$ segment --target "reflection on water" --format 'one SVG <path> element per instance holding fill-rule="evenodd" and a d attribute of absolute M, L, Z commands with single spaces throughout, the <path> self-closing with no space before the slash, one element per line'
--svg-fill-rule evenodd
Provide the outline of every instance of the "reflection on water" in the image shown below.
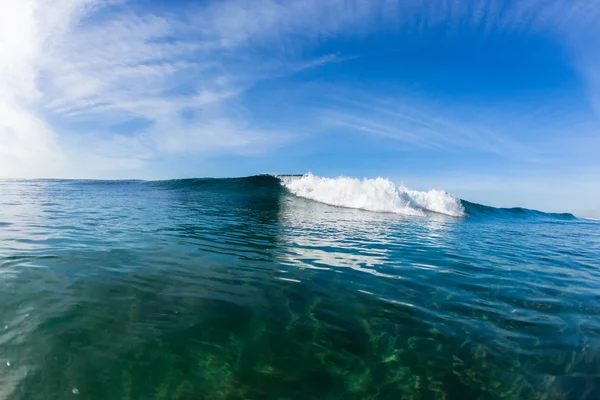
<path fill-rule="evenodd" d="M 598 224 L 567 221 L 562 223 L 430 216 L 408 217 L 331 207 L 291 196 L 265 179 L 173 183 L 48 181 L 0 182 L 0 399 L 308 399 L 600 399 L 600 284 Z"/>
<path fill-rule="evenodd" d="M 390 226 L 385 219 L 385 215 L 374 213 L 367 213 L 357 210 L 330 207 L 325 205 L 301 199 L 290 197 L 283 203 L 279 213 L 279 224 L 282 228 L 280 235 L 281 247 L 286 250 L 278 262 L 287 266 L 325 270 L 340 268 L 346 268 L 383 277 L 398 278 L 398 276 L 385 274 L 378 271 L 378 267 L 385 264 L 389 251 L 386 247 Z M 376 242 L 377 246 L 368 246 Z"/>

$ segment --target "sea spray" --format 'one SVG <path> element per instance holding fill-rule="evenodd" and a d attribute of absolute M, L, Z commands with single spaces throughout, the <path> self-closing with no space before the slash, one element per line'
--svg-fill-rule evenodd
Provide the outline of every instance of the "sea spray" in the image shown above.
<path fill-rule="evenodd" d="M 294 195 L 336 206 L 360 209 L 377 212 L 388 212 L 406 215 L 423 216 L 428 211 L 459 217 L 465 216 L 465 212 L 460 200 L 442 190 L 418 191 L 408 189 L 402 186 L 396 186 L 390 180 L 382 178 L 370 179 L 359 179 L 346 177 L 330 178 L 319 177 L 309 173 L 300 177 L 296 176 L 280 176 L 282 184 Z"/>

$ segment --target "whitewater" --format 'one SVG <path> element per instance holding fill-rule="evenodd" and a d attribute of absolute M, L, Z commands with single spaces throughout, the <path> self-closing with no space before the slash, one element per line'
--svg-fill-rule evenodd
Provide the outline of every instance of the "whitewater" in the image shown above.
<path fill-rule="evenodd" d="M 316 176 L 310 173 L 301 176 L 278 176 L 284 187 L 294 195 L 330 205 L 364 210 L 376 212 L 386 212 L 412 216 L 424 216 L 428 211 L 456 217 L 465 217 L 465 210 L 460 199 L 451 195 L 443 190 L 435 189 L 424 191 L 411 190 L 403 186 L 398 186 L 389 180 L 381 177 L 374 179 L 361 179 L 346 177 L 329 178 Z"/>

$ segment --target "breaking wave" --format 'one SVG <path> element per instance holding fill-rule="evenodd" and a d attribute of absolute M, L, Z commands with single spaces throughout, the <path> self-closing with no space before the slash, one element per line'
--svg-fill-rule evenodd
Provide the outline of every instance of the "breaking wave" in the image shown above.
<path fill-rule="evenodd" d="M 385 178 L 367 179 L 359 179 L 347 177 L 329 178 L 319 177 L 309 173 L 304 175 L 271 175 L 267 174 L 235 178 L 196 178 L 159 181 L 87 181 L 86 184 L 101 185 L 147 185 L 169 190 L 175 190 L 229 193 L 235 193 L 242 196 L 255 196 L 275 198 L 288 194 L 330 205 L 371 211 L 393 213 L 411 216 L 423 216 L 429 213 L 443 214 L 454 217 L 496 218 L 507 218 L 545 220 L 578 220 L 572 213 L 549 213 L 520 207 L 510 208 L 498 208 L 475 203 L 464 200 L 438 189 L 426 191 L 411 190 L 403 186 L 398 186 Z M 65 184 L 77 183 L 82 181 L 65 181 Z"/>
<path fill-rule="evenodd" d="M 361 180 L 347 177 L 329 178 L 318 177 L 311 174 L 300 176 L 280 176 L 282 184 L 294 195 L 331 205 L 365 210 L 377 212 L 387 212 L 408 215 L 421 216 L 428 212 L 434 212 L 462 218 L 465 214 L 465 210 L 460 200 L 442 190 L 418 191 L 395 185 L 388 179 L 381 178 Z"/>

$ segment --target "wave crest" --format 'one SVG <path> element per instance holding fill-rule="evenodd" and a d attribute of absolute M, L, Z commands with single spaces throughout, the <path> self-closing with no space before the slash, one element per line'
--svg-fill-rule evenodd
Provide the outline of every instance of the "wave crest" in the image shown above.
<path fill-rule="evenodd" d="M 459 217 L 465 216 L 465 211 L 460 200 L 442 190 L 418 191 L 395 185 L 388 179 L 381 178 L 361 180 L 347 177 L 329 178 L 318 177 L 309 173 L 300 177 L 296 176 L 280 176 L 281 183 L 294 195 L 327 204 L 337 206 L 360 209 L 377 212 L 388 212 L 406 215 L 423 216 L 428 211 Z"/>

